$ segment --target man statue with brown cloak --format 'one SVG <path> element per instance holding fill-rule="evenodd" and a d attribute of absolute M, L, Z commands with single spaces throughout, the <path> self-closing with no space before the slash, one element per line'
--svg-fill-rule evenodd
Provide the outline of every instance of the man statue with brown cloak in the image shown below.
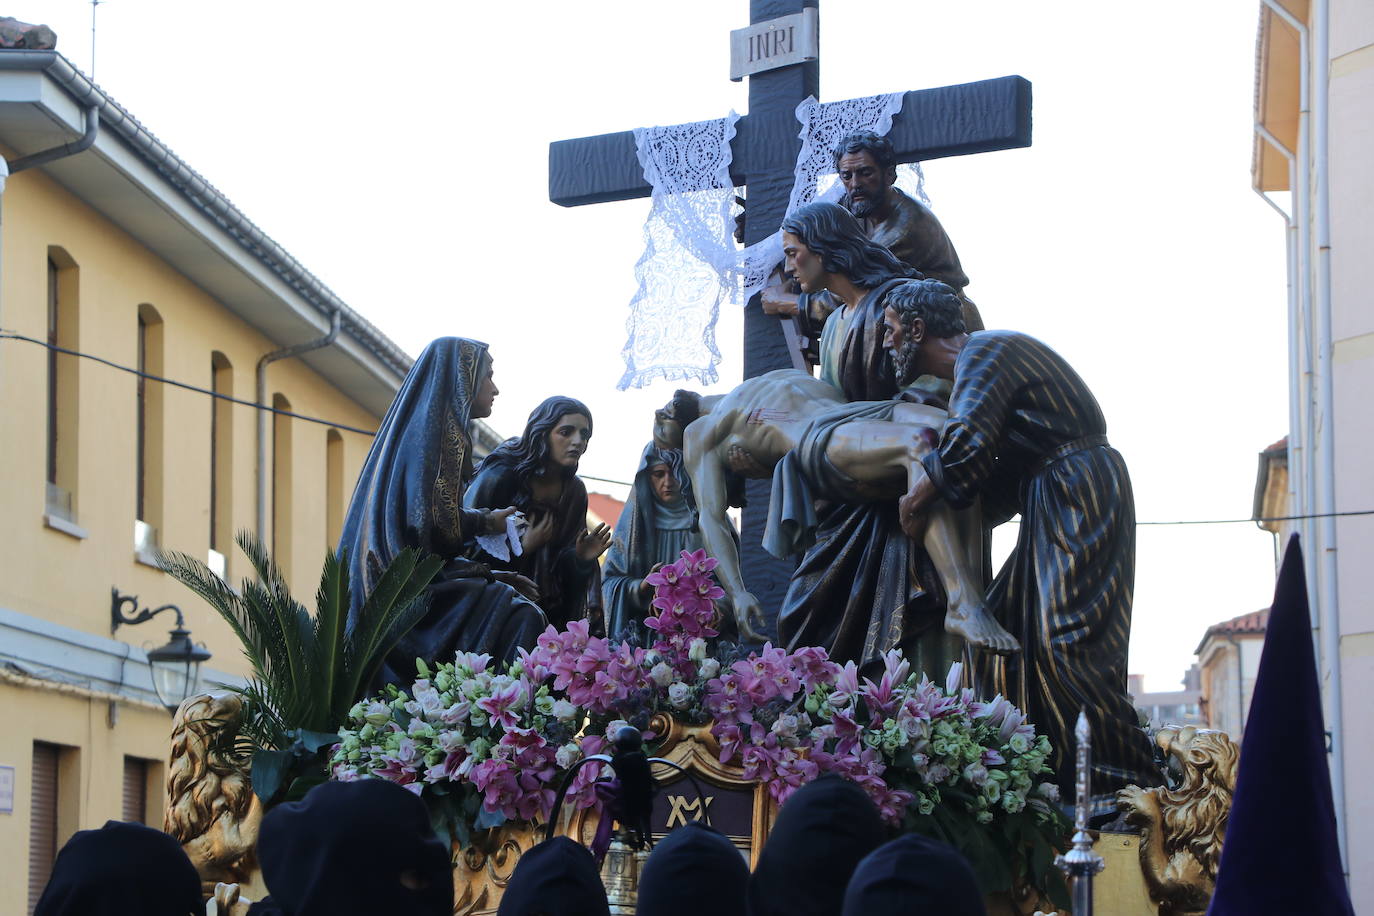
<path fill-rule="evenodd" d="M 962 642 L 944 631 L 944 591 L 926 552 L 901 531 L 896 506 L 889 501 L 848 505 L 822 500 L 816 506 L 817 525 L 814 542 L 807 547 L 790 582 L 779 616 L 779 637 L 790 649 L 820 645 L 838 661 L 876 666 L 886 651 L 901 646 L 915 669 L 940 677 L 961 654 Z M 827 319 L 821 336 L 820 375 L 851 401 L 886 401 L 899 394 L 890 357 L 884 347 L 884 299 L 890 290 L 919 274 L 866 237 L 851 213 L 833 203 L 814 203 L 795 212 L 782 223 L 787 266 L 807 293 L 827 291 L 841 304 Z M 904 398 L 941 407 L 949 384 L 925 377 L 902 393 Z"/>

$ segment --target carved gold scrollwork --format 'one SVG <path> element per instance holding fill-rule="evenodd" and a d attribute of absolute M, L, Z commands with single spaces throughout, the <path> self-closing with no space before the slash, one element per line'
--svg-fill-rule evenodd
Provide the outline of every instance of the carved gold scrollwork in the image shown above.
<path fill-rule="evenodd" d="M 478 916 L 495 912 L 520 856 L 543 838 L 543 825 L 531 823 L 511 823 L 475 834 L 468 846 L 457 852 L 454 871 L 455 895 L 454 916 Z"/>

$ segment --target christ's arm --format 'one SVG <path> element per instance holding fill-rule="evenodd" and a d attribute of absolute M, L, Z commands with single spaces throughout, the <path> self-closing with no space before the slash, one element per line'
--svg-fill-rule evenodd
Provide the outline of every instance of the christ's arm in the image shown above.
<path fill-rule="evenodd" d="M 765 637 L 755 629 L 755 624 L 763 626 L 763 612 L 758 600 L 747 590 L 743 582 L 738 549 L 726 511 L 727 495 L 725 468 L 722 457 L 718 454 L 724 437 L 717 428 L 718 418 L 708 415 L 689 425 L 684 432 L 684 463 L 691 479 L 699 514 L 699 525 L 703 543 L 708 554 L 718 561 L 716 573 L 733 606 L 741 639 L 762 642 Z"/>

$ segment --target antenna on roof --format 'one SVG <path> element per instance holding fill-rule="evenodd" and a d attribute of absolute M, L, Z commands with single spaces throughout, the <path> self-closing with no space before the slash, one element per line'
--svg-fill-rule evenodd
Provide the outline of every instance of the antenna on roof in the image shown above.
<path fill-rule="evenodd" d="M 92 8 L 91 23 L 91 45 L 90 68 L 90 76 L 93 81 L 95 76 L 96 54 L 96 8 L 103 2 L 107 2 L 107 0 L 90 0 Z"/>

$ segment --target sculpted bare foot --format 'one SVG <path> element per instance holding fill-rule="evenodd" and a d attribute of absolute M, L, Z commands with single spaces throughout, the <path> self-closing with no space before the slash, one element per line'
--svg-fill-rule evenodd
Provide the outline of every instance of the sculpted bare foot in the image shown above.
<path fill-rule="evenodd" d="M 998 655 L 1009 655 L 1019 651 L 1021 647 L 1019 641 L 1000 625 L 984 607 L 976 606 L 969 610 L 962 610 L 951 607 L 948 611 L 944 623 L 946 631 L 961 637 L 972 646 Z"/>

